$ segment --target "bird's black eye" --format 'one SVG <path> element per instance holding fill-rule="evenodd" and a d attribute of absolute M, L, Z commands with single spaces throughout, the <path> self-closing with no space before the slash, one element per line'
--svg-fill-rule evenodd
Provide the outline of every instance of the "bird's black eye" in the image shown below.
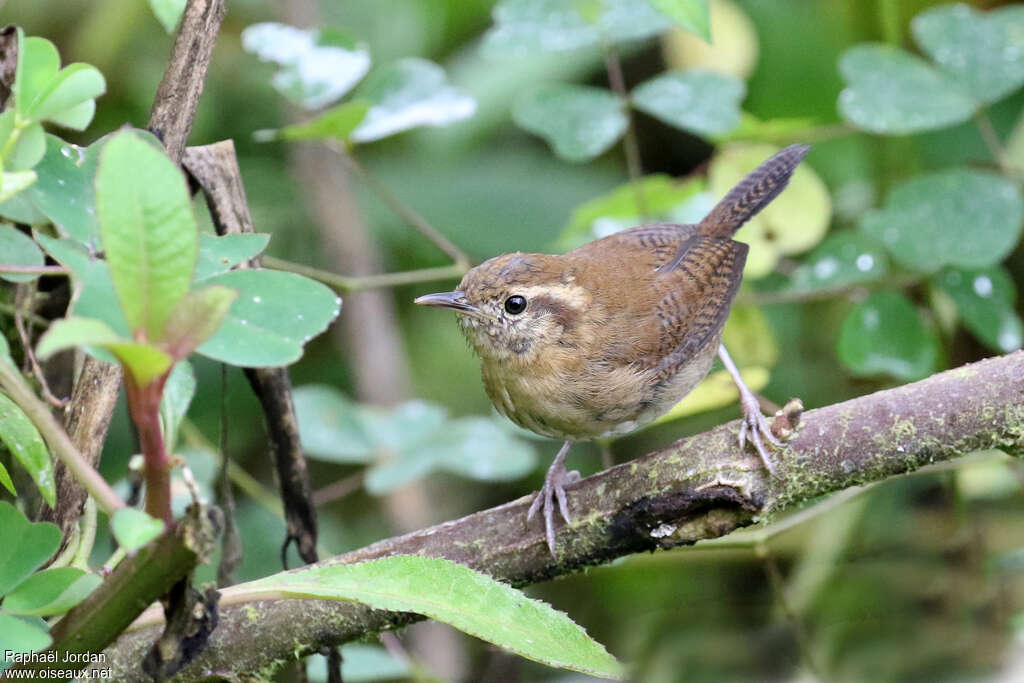
<path fill-rule="evenodd" d="M 522 313 L 527 308 L 527 301 L 525 297 L 518 295 L 512 295 L 505 300 L 504 307 L 509 314 L 516 315 Z"/>

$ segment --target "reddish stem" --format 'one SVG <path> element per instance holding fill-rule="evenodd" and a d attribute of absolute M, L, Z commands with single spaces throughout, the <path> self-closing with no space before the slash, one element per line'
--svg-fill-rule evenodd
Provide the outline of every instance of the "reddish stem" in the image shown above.
<path fill-rule="evenodd" d="M 170 473 L 171 463 L 165 447 L 159 419 L 159 410 L 164 385 L 169 373 L 155 379 L 140 389 L 130 374 L 126 378 L 125 386 L 130 415 L 138 430 L 140 445 L 144 459 L 146 488 L 145 501 L 145 511 L 151 516 L 162 520 L 170 527 L 173 523 L 171 504 Z"/>

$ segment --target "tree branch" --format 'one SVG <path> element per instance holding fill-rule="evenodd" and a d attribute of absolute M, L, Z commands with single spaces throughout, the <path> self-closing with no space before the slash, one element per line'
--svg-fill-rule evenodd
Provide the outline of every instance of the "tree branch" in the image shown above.
<path fill-rule="evenodd" d="M 530 497 L 332 558 L 324 563 L 350 563 L 388 555 L 409 554 L 443 557 L 481 570 L 515 585 L 534 583 L 636 552 L 680 546 L 723 535 L 793 503 L 911 471 L 934 462 L 953 459 L 976 450 L 999 448 L 1024 457 L 1024 350 L 935 375 L 929 379 L 805 413 L 802 427 L 777 458 L 783 479 L 772 479 L 760 467 L 755 454 L 739 454 L 736 445 L 737 421 L 679 441 L 665 449 L 591 476 L 567 488 L 574 525 L 557 530 L 559 557 L 554 560 L 547 551 L 541 525 L 524 523 Z M 343 642 L 414 620 L 416 616 L 375 611 L 353 603 L 306 600 L 265 600 L 232 604 L 222 610 L 220 623 L 207 648 L 181 675 L 190 680 L 203 671 L 231 671 L 236 674 L 264 669 L 330 644 Z M 156 623 L 140 628 L 138 623 L 107 652 L 119 680 L 142 680 L 134 664 L 158 632 Z M 245 590 L 244 584 L 228 590 L 234 603 Z"/>

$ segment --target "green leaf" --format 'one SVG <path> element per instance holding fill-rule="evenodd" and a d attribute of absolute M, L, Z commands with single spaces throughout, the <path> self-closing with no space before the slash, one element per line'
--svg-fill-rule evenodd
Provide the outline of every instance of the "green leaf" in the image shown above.
<path fill-rule="evenodd" d="M 171 312 L 166 323 L 165 338 L 166 347 L 175 359 L 182 359 L 212 337 L 224 321 L 232 304 L 238 297 L 238 291 L 220 285 L 210 285 L 188 292 Z"/>
<path fill-rule="evenodd" d="M 36 173 L 30 169 L 26 171 L 4 172 L 0 175 L 0 202 L 7 202 L 23 191 L 28 188 L 36 181 L 37 177 Z M 3 215 L 18 220 L 17 215 L 9 212 L 3 212 Z"/>
<path fill-rule="evenodd" d="M 852 231 L 843 231 L 828 236 L 805 260 L 793 273 L 790 284 L 792 289 L 805 290 L 830 289 L 865 282 L 876 281 L 888 271 L 888 256 L 882 247 L 873 240 L 860 233 Z"/>
<path fill-rule="evenodd" d="M 476 101 L 457 88 L 448 84 L 444 70 L 435 63 L 419 58 L 405 58 L 374 71 L 353 95 L 354 101 L 365 101 L 371 105 L 362 120 L 350 135 L 352 142 L 363 143 L 381 139 L 413 128 L 425 126 L 443 126 L 471 117 L 476 111 Z"/>
<path fill-rule="evenodd" d="M 45 622 L 38 625 L 32 625 L 25 620 L 0 611 L 0 631 L 3 635 L 3 649 L 19 653 L 27 653 L 39 651 L 44 649 L 52 644 L 52 639 L 45 629 Z M 0 673 L 14 663 L 0 659 Z"/>
<path fill-rule="evenodd" d="M 55 239 L 37 231 L 34 237 L 50 255 L 61 264 L 71 269 L 74 286 L 70 313 L 78 317 L 99 319 L 106 323 L 121 337 L 130 336 L 130 331 L 121 311 L 106 262 L 92 256 L 82 244 L 71 238 Z M 98 357 L 108 362 L 114 362 L 113 358 L 105 354 Z"/>
<path fill-rule="evenodd" d="M 616 43 L 644 39 L 668 30 L 673 26 L 674 21 L 647 2 L 632 0 L 603 0 L 599 3 L 586 3 L 575 0 L 500 0 L 493 9 L 494 26 L 484 35 L 483 50 L 493 55 L 524 56 L 538 51 L 557 52 L 599 46 L 605 39 Z"/>
<path fill-rule="evenodd" d="M 219 236 L 199 234 L 199 253 L 194 280 L 197 284 L 211 276 L 226 272 L 235 266 L 251 259 L 263 252 L 269 241 L 271 235 L 264 233 L 248 233 Z"/>
<path fill-rule="evenodd" d="M 24 128 L 21 132 L 13 148 L 7 157 L 3 159 L 5 169 L 12 171 L 32 169 L 43 158 L 46 148 L 45 134 L 42 125 L 38 123 L 33 123 Z"/>
<path fill-rule="evenodd" d="M 198 247 L 197 228 L 184 178 L 179 168 L 164 154 L 132 131 L 122 131 L 111 137 L 102 150 L 96 178 L 96 201 L 104 247 L 112 279 L 128 325 L 134 331 L 143 329 L 150 341 L 161 341 L 164 337 L 164 326 L 168 315 L 189 290 L 195 266 Z"/>
<path fill-rule="evenodd" d="M 391 457 L 370 469 L 367 473 L 365 484 L 367 491 L 375 495 L 382 495 L 436 470 L 445 470 L 467 478 L 484 481 L 508 481 L 520 478 L 530 473 L 536 467 L 536 454 L 531 444 L 515 437 L 491 418 L 468 417 L 446 422 L 417 442 L 406 446 Z"/>
<path fill-rule="evenodd" d="M 24 466 L 35 482 L 44 500 L 52 507 L 56 507 L 56 494 L 53 467 L 47 447 L 35 426 L 18 405 L 4 394 L 0 392 L 0 438 L 14 458 Z"/>
<path fill-rule="evenodd" d="M 740 122 L 740 104 L 746 92 L 745 84 L 738 79 L 704 70 L 689 70 L 664 73 L 643 83 L 632 91 L 631 99 L 635 107 L 672 126 L 704 136 L 724 135 L 738 126 Z"/>
<path fill-rule="evenodd" d="M 695 175 L 682 181 L 663 174 L 652 174 L 642 178 L 637 182 L 626 182 L 608 193 L 590 200 L 574 209 L 569 224 L 557 240 L 558 250 L 567 251 L 592 240 L 612 234 L 622 228 L 640 224 L 644 220 L 669 220 L 680 221 L 679 209 L 704 190 L 704 179 Z M 644 197 L 646 213 L 641 211 L 637 201 L 638 192 Z M 706 209 L 697 216 L 698 220 L 706 213 Z M 682 218 L 681 222 L 690 222 Z"/>
<path fill-rule="evenodd" d="M 0 266 L 44 266 L 45 259 L 41 251 L 32 239 L 10 224 L 0 223 Z M 27 282 L 36 279 L 39 275 L 27 274 L 0 273 L 0 278 L 12 282 Z"/>
<path fill-rule="evenodd" d="M 54 45 L 47 40 L 35 37 L 25 39 L 19 31 L 21 37 L 18 68 L 14 92 L 16 110 L 20 118 L 34 122 L 48 119 L 61 125 L 70 125 L 80 130 L 88 125 L 91 115 L 85 120 L 83 106 L 105 92 L 105 80 L 96 68 L 83 63 L 74 63 L 61 70 L 59 55 Z"/>
<path fill-rule="evenodd" d="M 290 100 L 308 109 L 318 109 L 340 98 L 365 76 L 370 66 L 370 55 L 367 46 L 336 30 L 326 29 L 304 30 L 278 23 L 267 22 L 250 25 L 242 33 L 242 46 L 248 52 L 256 54 L 260 60 L 274 62 L 283 67 L 270 81 L 275 89 Z"/>
<path fill-rule="evenodd" d="M 158 20 L 168 34 L 172 34 L 177 26 L 180 20 L 188 0 L 149 0 L 150 7 Z"/>
<path fill-rule="evenodd" d="M 247 592 L 280 592 L 296 598 L 354 600 L 373 608 L 416 613 L 447 623 L 463 631 L 528 658 L 553 666 L 609 678 L 624 678 L 624 668 L 611 655 L 565 615 L 481 573 L 443 559 L 414 556 L 395 556 L 358 564 L 311 568 L 273 576 L 246 585 Z"/>
<path fill-rule="evenodd" d="M 542 137 L 548 142 L 559 157 L 569 161 L 580 162 L 592 159 L 609 149 L 624 133 L 628 124 L 628 119 L 618 98 L 606 90 L 591 87 L 565 84 L 551 84 L 533 90 L 517 101 L 512 112 L 515 123 L 524 129 Z"/>
<path fill-rule="evenodd" d="M 1024 85 L 1024 50 L 1021 46 L 1024 39 L 1024 8 L 1017 6 L 982 12 L 964 4 L 952 4 L 931 8 L 918 14 L 910 24 L 916 41 L 927 54 L 977 100 L 984 103 L 995 102 Z"/>
<path fill-rule="evenodd" d="M 58 227 L 63 235 L 68 235 L 85 244 L 98 248 L 100 243 L 100 232 L 96 214 L 94 182 L 103 141 L 98 141 L 87 148 L 75 146 L 53 135 L 46 135 L 46 152 L 42 161 L 34 168 L 39 180 L 29 190 L 27 194 L 36 207 Z"/>
<path fill-rule="evenodd" d="M 165 530 L 163 521 L 152 517 L 140 510 L 129 507 L 123 507 L 114 514 L 111 520 L 111 530 L 120 546 L 128 553 L 132 553 L 159 536 Z"/>
<path fill-rule="evenodd" d="M 46 522 L 30 523 L 16 507 L 4 501 L 0 501 L 0 546 L 6 550 L 0 556 L 0 596 L 4 595 L 23 581 L 51 557 L 59 548 L 61 541 L 61 534 L 56 525 Z"/>
<path fill-rule="evenodd" d="M 902 380 L 916 380 L 932 374 L 936 369 L 939 352 L 939 343 L 934 333 L 926 327 L 912 304 L 901 293 L 882 289 L 874 293 L 850 312 L 842 326 L 838 343 L 838 351 L 841 362 L 856 376 L 887 374 Z"/>
<path fill-rule="evenodd" d="M 372 461 L 377 445 L 368 430 L 366 409 L 349 399 L 335 388 L 325 385 L 306 385 L 294 389 L 293 396 L 301 440 L 306 456 L 316 459 L 340 463 L 364 463 Z"/>
<path fill-rule="evenodd" d="M 8 471 L 2 462 L 0 462 L 0 484 L 10 492 L 13 496 L 17 497 L 17 492 L 13 482 Z"/>
<path fill-rule="evenodd" d="M 708 43 L 712 43 L 710 10 L 708 0 L 650 0 L 651 5 L 673 19 L 678 25 L 703 39 Z"/>
<path fill-rule="evenodd" d="M 50 116 L 49 121 L 61 126 L 75 130 L 81 131 L 88 127 L 94 116 L 96 105 L 94 100 L 89 99 L 64 111 Z"/>
<path fill-rule="evenodd" d="M 838 104 L 841 115 L 854 126 L 872 133 L 892 135 L 903 135 L 948 127 L 969 120 L 978 106 L 967 92 L 953 79 L 913 55 L 892 46 L 879 44 L 863 44 L 849 49 L 839 58 L 840 71 L 848 86 L 840 94 Z"/>
<path fill-rule="evenodd" d="M 1024 212 L 1024 201 L 1016 185 L 995 173 L 964 169 L 951 169 L 935 173 L 920 175 L 895 187 L 889 196 L 883 209 L 866 212 L 861 221 L 860 229 L 886 246 L 896 261 L 907 268 L 929 272 L 948 265 L 970 268 L 991 265 L 1003 260 L 1013 249 L 1020 237 Z"/>
<path fill-rule="evenodd" d="M 165 351 L 145 343 L 137 342 L 120 337 L 111 327 L 101 320 L 75 317 L 55 321 L 39 341 L 36 351 L 39 358 L 45 358 L 62 349 L 88 345 L 99 346 L 111 352 L 124 367 L 140 388 L 146 386 L 152 381 L 170 370 L 173 360 Z"/>
<path fill-rule="evenodd" d="M 998 265 L 984 269 L 966 270 L 950 268 L 935 276 L 932 283 L 951 297 L 955 303 L 957 311 L 968 329 L 989 347 L 1004 353 L 1019 349 L 1024 341 L 1024 329 L 1020 316 L 1015 312 L 1016 286 L 1006 270 Z"/>
<path fill-rule="evenodd" d="M 341 300 L 329 289 L 321 284 L 295 274 L 264 270 L 247 269 L 228 272 L 203 280 L 203 284 L 219 284 L 240 292 L 222 325 L 213 337 L 197 350 L 202 355 L 235 365 L 250 367 L 283 366 L 295 361 L 301 356 L 303 344 L 324 331 L 340 310 Z"/>
<path fill-rule="evenodd" d="M 164 386 L 159 411 L 160 424 L 165 443 L 168 449 L 173 451 L 177 438 L 178 430 L 187 413 L 188 408 L 195 394 L 196 388 L 196 378 L 191 365 L 187 360 L 176 363 Z"/>
<path fill-rule="evenodd" d="M 276 139 L 286 140 L 335 139 L 347 144 L 353 132 L 364 119 L 370 108 L 370 102 L 363 100 L 353 100 L 325 111 L 311 120 L 304 123 L 290 125 L 278 130 L 268 131 L 257 131 L 256 138 L 262 141 Z"/>
<path fill-rule="evenodd" d="M 11 614 L 30 616 L 50 616 L 64 613 L 87 597 L 103 581 L 99 576 L 74 567 L 63 567 L 44 570 L 27 578 L 6 595 L 3 604 L 4 610 Z"/>

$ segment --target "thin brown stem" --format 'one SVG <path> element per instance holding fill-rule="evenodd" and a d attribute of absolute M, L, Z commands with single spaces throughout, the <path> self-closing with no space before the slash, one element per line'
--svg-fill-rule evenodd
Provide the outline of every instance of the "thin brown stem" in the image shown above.
<path fill-rule="evenodd" d="M 70 275 L 71 270 L 65 266 L 55 265 L 32 266 L 12 265 L 0 265 L 0 273 L 9 274 L 55 275 Z"/>
<path fill-rule="evenodd" d="M 349 170 L 355 173 L 400 217 L 408 224 L 417 230 L 446 254 L 458 265 L 466 267 L 471 263 L 468 255 L 446 237 L 433 225 L 401 199 L 377 176 L 338 143 L 329 140 L 328 146 L 339 154 Z"/>
<path fill-rule="evenodd" d="M 1005 149 L 987 114 L 984 109 L 979 109 L 974 118 L 982 138 L 985 144 L 1000 170 L 1005 175 L 1012 175 L 1014 172 L 1007 158 Z"/>
<path fill-rule="evenodd" d="M 365 472 L 359 472 L 337 480 L 328 485 L 314 491 L 313 496 L 314 504 L 318 507 L 335 501 L 343 498 L 361 489 L 364 483 L 365 476 Z"/>
<path fill-rule="evenodd" d="M 635 130 L 635 118 L 629 100 L 619 55 L 614 46 L 609 43 L 605 47 L 605 61 L 609 84 L 618 97 L 628 121 L 623 141 L 624 149 L 630 181 L 634 190 L 637 207 L 641 217 L 645 219 L 649 216 L 648 207 L 641 183 L 643 174 L 639 144 Z"/>

